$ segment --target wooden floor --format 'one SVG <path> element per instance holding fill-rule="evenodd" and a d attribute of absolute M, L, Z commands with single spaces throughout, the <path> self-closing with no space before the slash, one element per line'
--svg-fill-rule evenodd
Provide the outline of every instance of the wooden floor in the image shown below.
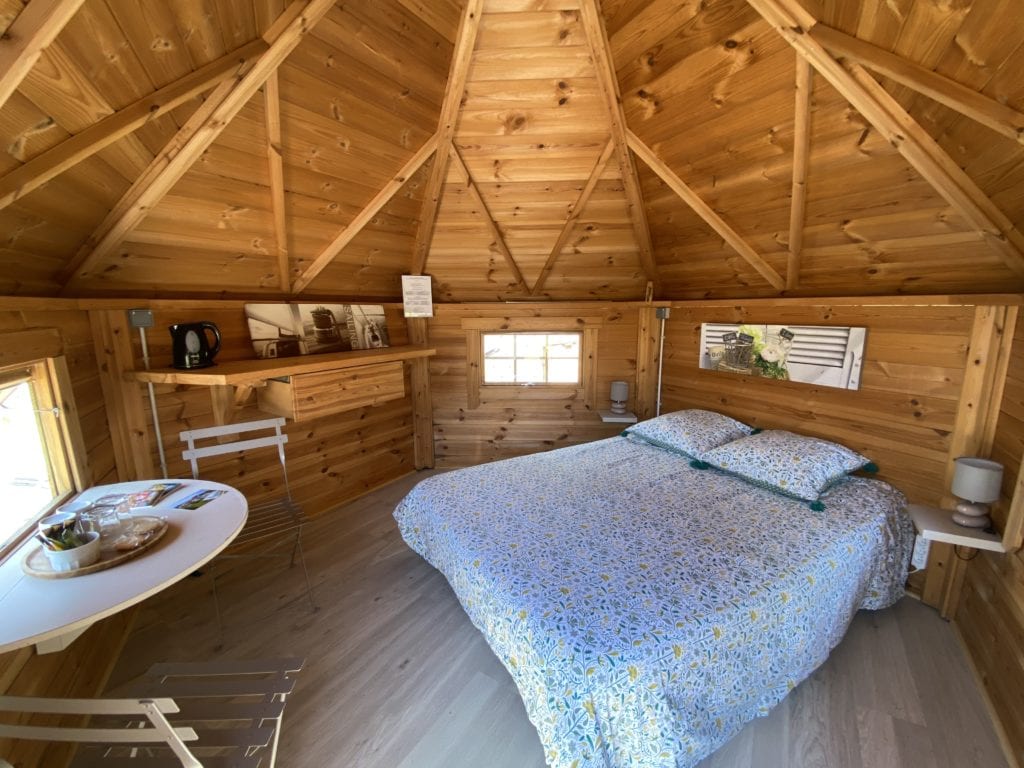
<path fill-rule="evenodd" d="M 145 604 L 111 681 L 113 687 L 158 661 L 303 655 L 309 660 L 286 714 L 279 766 L 291 768 L 543 768 L 543 752 L 512 681 L 463 612 L 443 577 L 405 546 L 390 515 L 397 502 L 424 474 L 398 481 L 313 523 L 303 539 L 320 610 L 313 614 L 306 602 L 301 570 L 277 561 L 245 561 L 217 580 L 226 623 L 223 638 L 217 632 L 209 578 L 188 578 Z M 951 627 L 928 608 L 907 597 L 888 611 L 859 613 L 848 634 L 825 665 L 799 687 L 767 717 L 752 722 L 721 750 L 700 764 L 702 768 L 994 768 L 1007 766 L 984 706 Z"/>

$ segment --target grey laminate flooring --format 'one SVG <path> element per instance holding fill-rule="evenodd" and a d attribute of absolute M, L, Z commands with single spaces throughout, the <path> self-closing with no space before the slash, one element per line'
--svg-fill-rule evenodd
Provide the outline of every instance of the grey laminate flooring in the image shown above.
<path fill-rule="evenodd" d="M 396 503 L 424 474 L 400 480 L 313 522 L 303 538 L 320 610 L 309 611 L 300 570 L 279 561 L 242 560 L 217 580 L 226 625 L 222 637 L 215 622 L 209 577 L 187 579 L 146 602 L 113 675 L 112 687 L 144 670 L 154 661 L 303 655 L 309 660 L 287 709 L 278 765 L 287 768 L 543 768 L 543 750 L 510 678 L 463 612 L 443 577 L 405 546 L 390 515 Z M 998 768 L 1007 766 L 982 700 L 951 627 L 928 608 L 907 597 L 890 610 L 858 613 L 847 636 L 828 661 L 770 714 L 747 725 L 732 741 L 702 763 L 700 768 Z"/>

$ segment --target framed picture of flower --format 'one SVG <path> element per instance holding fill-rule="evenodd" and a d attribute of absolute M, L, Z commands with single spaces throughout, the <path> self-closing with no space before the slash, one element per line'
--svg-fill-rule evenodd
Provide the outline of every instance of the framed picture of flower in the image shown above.
<path fill-rule="evenodd" d="M 861 327 L 702 323 L 701 329 L 699 368 L 770 379 L 792 381 L 853 390 L 859 389 L 867 329 Z"/>

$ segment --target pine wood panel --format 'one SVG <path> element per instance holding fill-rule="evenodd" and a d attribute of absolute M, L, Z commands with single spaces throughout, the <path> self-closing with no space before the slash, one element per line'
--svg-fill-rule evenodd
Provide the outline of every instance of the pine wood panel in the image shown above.
<path fill-rule="evenodd" d="M 401 383 L 406 396 L 377 406 L 359 408 L 286 425 L 289 472 L 293 493 L 309 514 L 316 515 L 330 510 L 343 498 L 354 498 L 367 490 L 413 469 L 413 421 L 410 388 L 407 371 Z M 148 336 L 153 368 L 169 366 L 171 338 L 166 329 L 171 323 L 207 320 L 217 324 L 223 338 L 219 361 L 252 359 L 253 355 L 241 302 L 211 302 L 187 309 L 155 311 L 155 326 Z M 170 476 L 189 476 L 191 470 L 181 458 L 180 431 L 213 425 L 215 418 L 208 388 L 156 384 L 158 415 Z M 281 481 L 273 451 L 265 455 L 229 455 L 211 461 L 209 477 L 236 486 L 254 502 L 281 492 Z M 397 346 L 407 342 L 404 320 L 394 304 L 385 308 L 391 344 Z M 252 394 L 231 421 L 246 421 L 265 417 L 256 407 L 256 397 Z M 152 421 L 147 408 L 146 421 Z"/>
<path fill-rule="evenodd" d="M 620 379 L 631 381 L 631 399 L 635 394 L 638 313 L 634 307 L 597 304 L 585 306 L 554 303 L 499 306 L 436 304 L 434 317 L 429 324 L 430 343 L 438 352 L 430 361 L 431 391 L 433 401 L 435 457 L 438 466 L 462 466 L 585 442 L 618 434 L 622 425 L 603 424 L 595 410 L 606 407 L 610 381 Z M 564 391 L 548 393 L 533 391 L 528 399 L 481 392 L 478 407 L 472 407 L 466 372 L 471 360 L 463 321 L 473 318 L 477 325 L 506 318 L 528 318 L 533 323 L 564 323 L 585 317 L 597 320 L 597 346 L 595 391 L 596 407 L 588 410 L 581 398 Z"/>
<path fill-rule="evenodd" d="M 83 480 L 87 485 L 116 481 L 111 437 L 87 312 L 81 310 L 50 308 L 37 301 L 35 309 L 0 309 L 0 333 L 35 328 L 55 328 L 60 335 L 80 427 L 84 440 L 89 473 Z M 131 622 L 131 612 L 126 612 L 103 621 L 93 627 L 64 652 L 38 657 L 31 648 L 0 655 L 0 694 L 92 697 L 102 690 Z M 0 753 L 16 765 L 63 765 L 70 753 L 66 746 L 41 743 L 22 743 L 15 746 L 0 740 Z"/>
<path fill-rule="evenodd" d="M 955 619 L 985 689 L 997 713 L 1006 737 L 1018 762 L 1024 762 L 1024 661 L 1020 654 L 1024 636 L 1024 561 L 1021 550 L 1004 555 L 981 552 L 968 564 L 961 601 Z M 1011 497 L 1019 483 L 1019 473 L 1024 455 L 1024 399 L 1024 328 L 1017 322 L 991 457 L 1004 465 L 1003 498 L 995 508 L 995 519 L 1004 526 Z"/>
<path fill-rule="evenodd" d="M 783 428 L 837 440 L 872 458 L 881 468 L 880 476 L 903 490 L 914 502 L 937 503 L 942 495 L 950 433 L 954 425 L 973 314 L 972 307 L 930 307 L 856 308 L 809 303 L 809 307 L 768 307 L 702 308 L 676 304 L 667 325 L 664 390 L 665 411 L 686 407 L 709 407 L 764 428 Z M 795 383 L 783 383 L 698 369 L 700 323 L 704 322 L 760 322 L 864 326 L 868 329 L 861 389 L 853 392 Z"/>

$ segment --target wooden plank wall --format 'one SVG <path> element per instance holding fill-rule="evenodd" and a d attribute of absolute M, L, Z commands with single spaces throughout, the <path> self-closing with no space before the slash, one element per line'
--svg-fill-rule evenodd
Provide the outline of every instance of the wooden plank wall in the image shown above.
<path fill-rule="evenodd" d="M 284 428 L 290 439 L 286 449 L 292 493 L 310 516 L 320 514 L 413 470 L 413 425 L 411 388 L 406 370 L 406 397 L 377 406 L 360 408 L 308 421 L 288 422 Z M 152 367 L 157 368 L 171 365 L 171 340 L 166 328 L 173 323 L 206 320 L 216 323 L 222 335 L 222 349 L 216 360 L 252 359 L 253 353 L 241 302 L 213 302 L 155 308 L 155 327 L 148 333 Z M 172 385 L 155 385 L 162 440 L 171 477 L 190 476 L 190 467 L 181 458 L 182 445 L 178 436 L 182 430 L 211 426 L 215 423 L 209 388 Z M 218 457 L 200 466 L 204 477 L 225 482 L 244 492 L 252 504 L 284 491 L 275 453 Z M 407 344 L 405 323 L 398 306 L 386 305 L 387 324 L 392 345 Z M 232 418 L 233 423 L 269 417 L 257 409 L 254 394 Z M 142 367 L 140 347 L 135 341 L 137 366 Z M 149 404 L 144 410 L 151 425 Z M 154 445 L 153 464 L 159 467 Z M 144 396 L 144 387 L 139 387 L 140 398 Z"/>
<path fill-rule="evenodd" d="M 70 302 L 47 303 L 39 300 L 14 300 L 0 302 L 0 333 L 31 328 L 56 328 L 60 332 L 86 446 L 89 473 L 86 479 L 90 484 L 117 481 L 113 450 L 87 312 L 70 308 Z M 126 612 L 98 623 L 64 652 L 38 657 L 32 648 L 0 654 L 0 694 L 22 695 L 91 696 L 104 685 L 128 626 L 130 614 Z M 60 766 L 68 753 L 63 747 L 38 743 L 22 743 L 15 746 L 0 739 L 0 752 L 15 765 L 34 766 Z"/>
<path fill-rule="evenodd" d="M 618 379 L 629 380 L 631 388 L 630 408 L 635 401 L 638 313 L 637 304 L 587 303 L 437 305 L 429 329 L 429 343 L 439 350 L 430 363 L 433 404 L 435 452 L 437 467 L 464 466 L 596 440 L 618 434 L 624 425 L 605 423 L 580 400 L 555 397 L 548 399 L 490 399 L 484 395 L 478 408 L 469 409 L 467 387 L 468 354 L 463 320 L 469 318 L 592 318 L 599 318 L 597 360 L 596 409 L 607 408 L 610 381 Z"/>
<path fill-rule="evenodd" d="M 905 492 L 915 502 L 939 504 L 943 489 L 947 458 L 956 414 L 974 312 L 972 306 L 866 306 L 757 301 L 746 303 L 675 303 L 666 331 L 663 412 L 685 407 L 701 407 L 718 410 L 759 427 L 787 429 L 838 441 L 868 456 L 880 466 L 880 476 Z M 737 322 L 863 326 L 868 329 L 860 391 L 851 391 L 794 383 L 773 381 L 697 369 L 701 322 Z"/>
<path fill-rule="evenodd" d="M 1024 550 L 1004 555 L 982 552 L 968 564 L 962 596 L 955 619 L 956 626 L 970 654 L 981 681 L 1002 726 L 1005 738 L 1018 763 L 1024 766 Z M 1024 324 L 1018 323 L 991 457 L 1004 465 L 1003 501 L 996 509 L 995 517 L 1001 524 L 1005 519 L 1006 507 L 1020 479 L 1018 475 L 1024 453 Z"/>

